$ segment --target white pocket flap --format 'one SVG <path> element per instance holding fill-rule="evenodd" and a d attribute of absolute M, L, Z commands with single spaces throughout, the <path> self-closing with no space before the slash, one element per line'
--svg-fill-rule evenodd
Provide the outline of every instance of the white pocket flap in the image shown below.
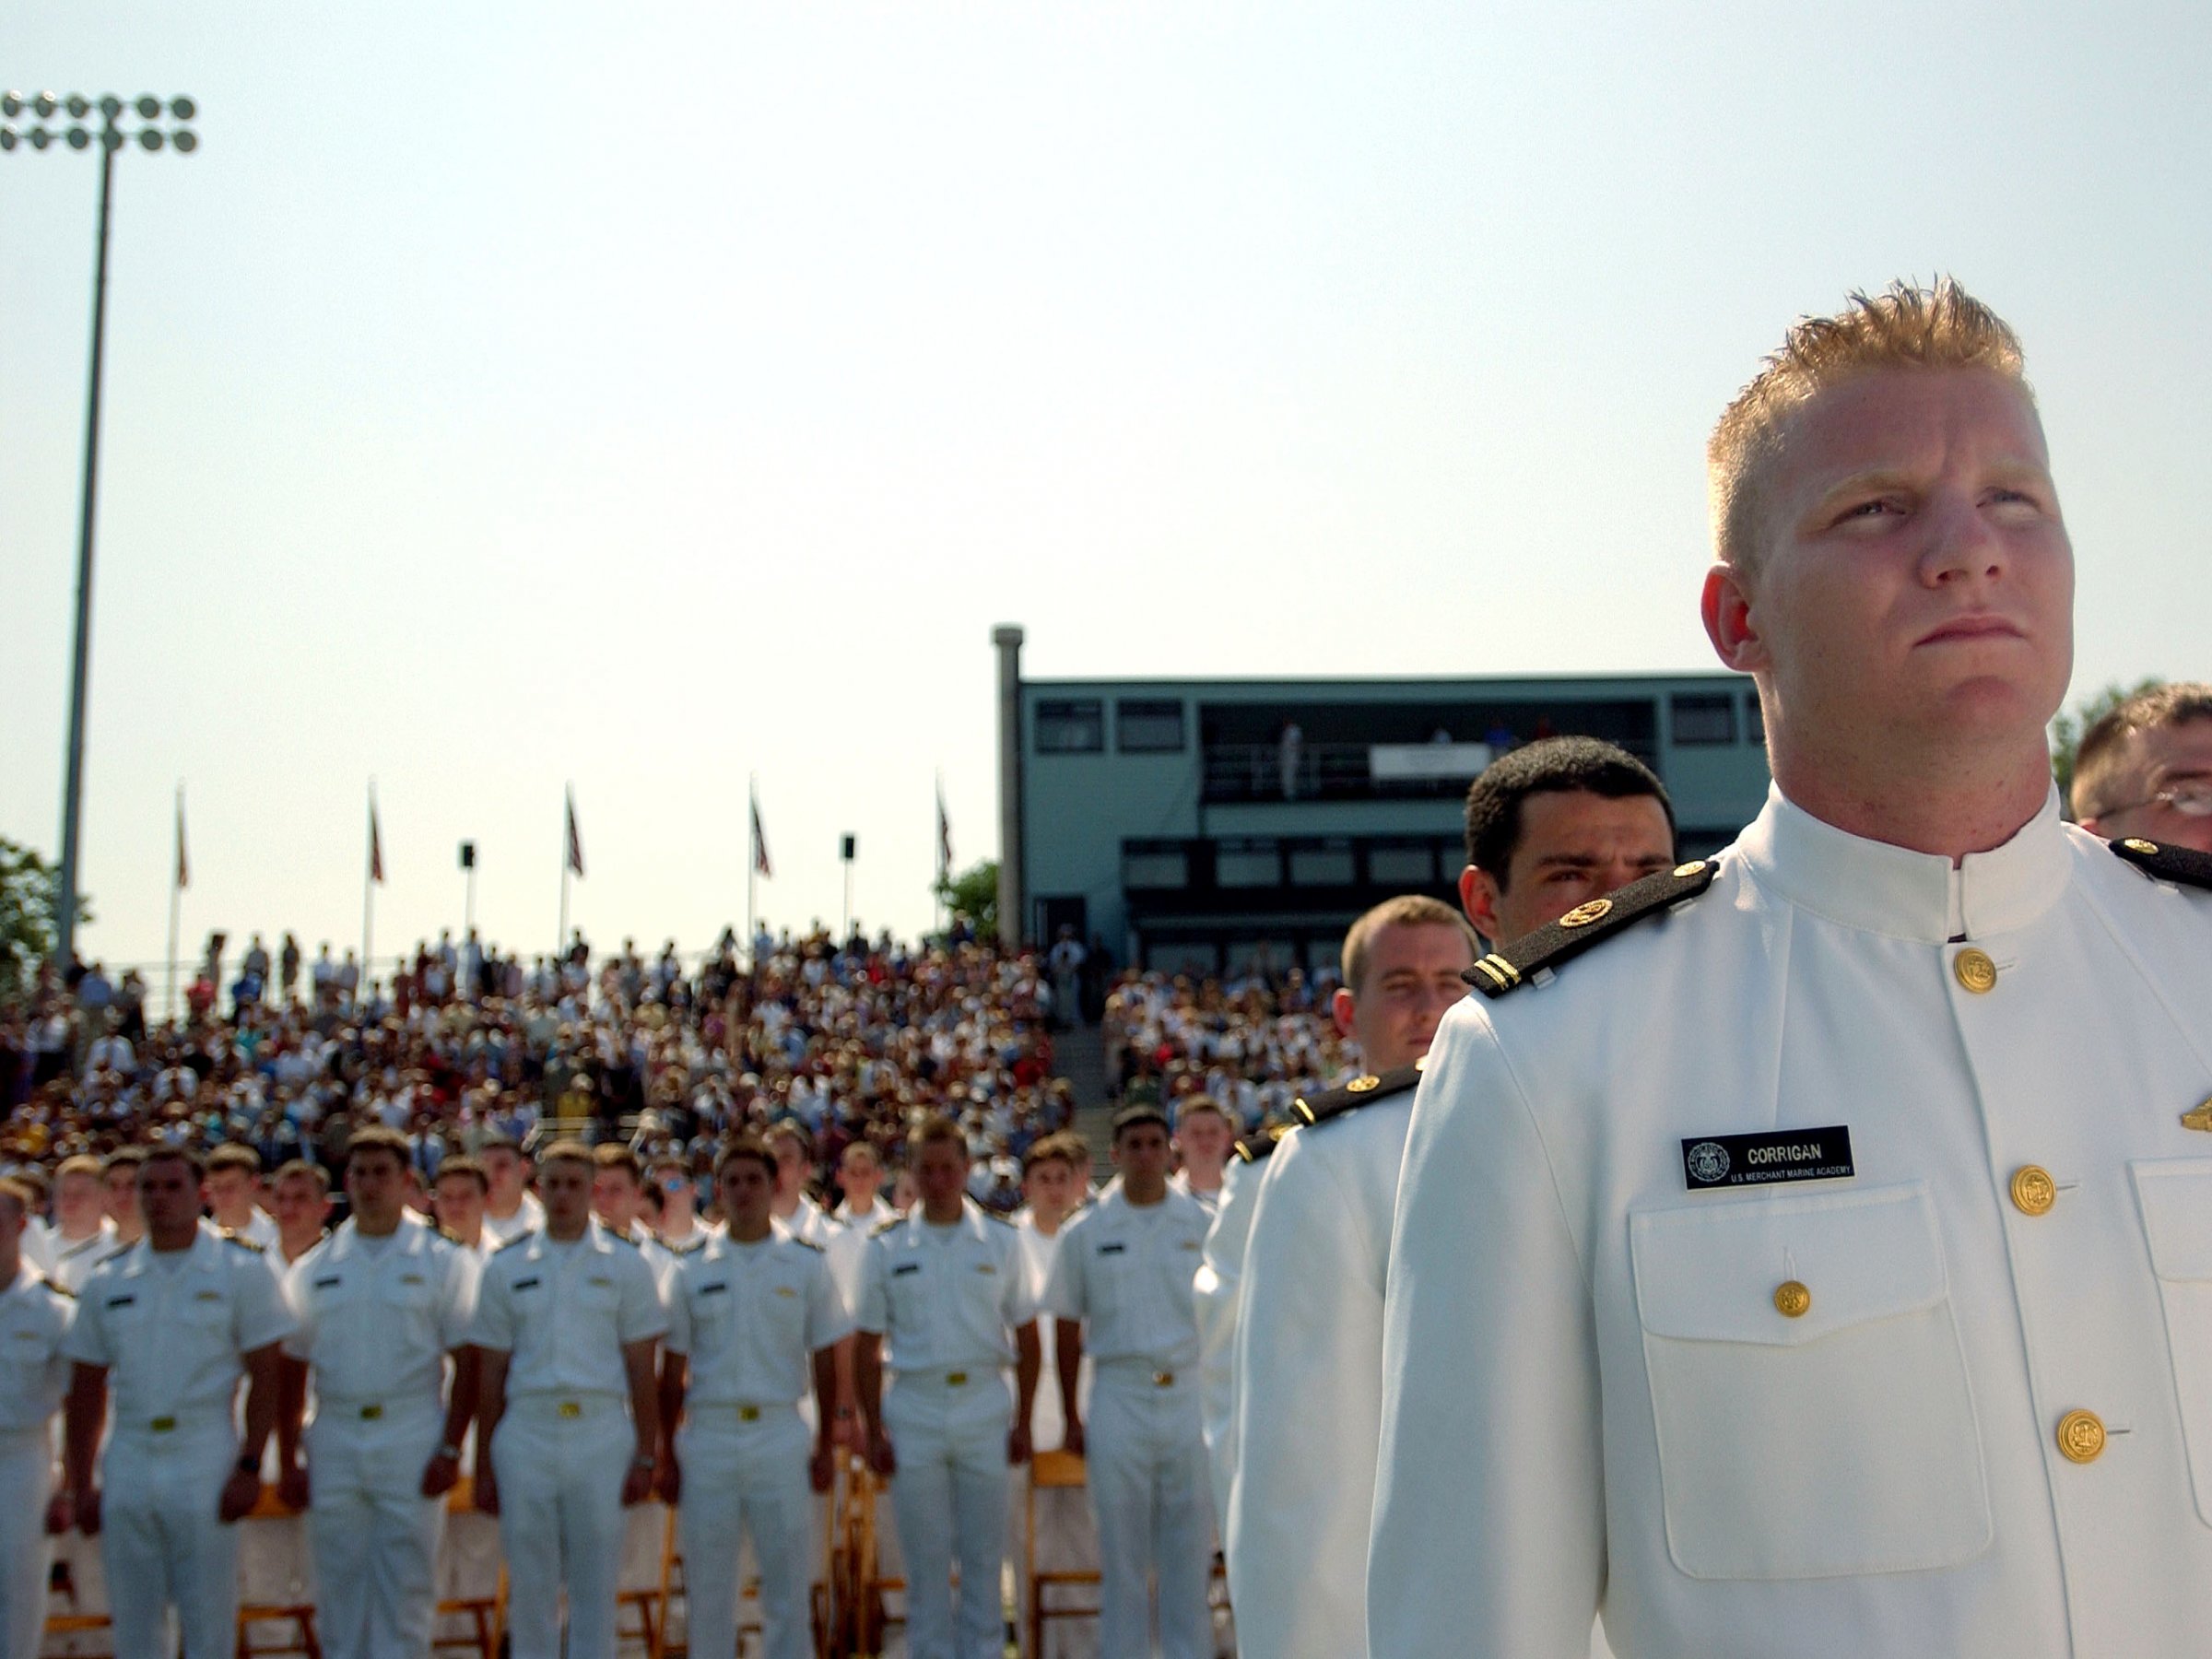
<path fill-rule="evenodd" d="M 1924 1183 L 1875 1189 L 1689 1205 L 1630 1214 L 1630 1242 L 1640 1316 L 1646 1331 L 1662 1337 L 1785 1347 L 1806 1345 L 1842 1328 L 1931 1308 L 1947 1294 L 1943 1252 Z M 1810 1299 L 1802 1315 L 1788 1318 L 1776 1306 L 1777 1288 L 1791 1279 L 1804 1286 Z"/>
<path fill-rule="evenodd" d="M 2212 1281 L 2212 1158 L 2180 1160 L 2148 1160 L 2131 1163 L 2154 1272 L 2162 1279 L 2172 1281 Z"/>

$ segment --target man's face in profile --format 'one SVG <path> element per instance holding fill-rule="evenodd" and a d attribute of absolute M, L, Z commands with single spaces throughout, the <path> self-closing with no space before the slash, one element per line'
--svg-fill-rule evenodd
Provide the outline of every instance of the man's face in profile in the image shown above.
<path fill-rule="evenodd" d="M 2073 561 L 2038 417 L 2023 386 L 1991 371 L 1880 369 L 1824 389 L 1783 421 L 1782 454 L 1771 465 L 1760 566 L 1743 579 L 1750 599 L 1751 653 L 1735 665 L 1762 674 L 1775 703 L 1771 723 L 1833 746 L 1861 733 L 1871 746 L 1919 732 L 1944 742 L 1971 735 L 2001 741 L 2039 735 L 2062 700 L 2072 665 Z"/>

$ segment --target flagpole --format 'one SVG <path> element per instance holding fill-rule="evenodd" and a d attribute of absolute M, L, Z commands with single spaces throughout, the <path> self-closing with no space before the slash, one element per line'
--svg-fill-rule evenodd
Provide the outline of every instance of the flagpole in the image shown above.
<path fill-rule="evenodd" d="M 949 878 L 948 864 L 946 855 L 947 826 L 943 793 L 942 771 L 940 767 L 935 773 L 936 861 L 938 879 L 934 889 L 933 917 L 936 933 L 943 936 L 948 930 L 946 888 Z"/>
<path fill-rule="evenodd" d="M 755 942 L 758 936 L 757 912 L 757 881 L 759 858 L 759 834 L 757 793 L 757 772 L 748 775 L 748 843 L 747 859 L 747 894 L 746 950 L 749 970 L 757 973 L 759 967 Z"/>
<path fill-rule="evenodd" d="M 369 785 L 369 841 L 368 856 L 365 860 L 363 940 L 360 968 L 356 992 L 356 1009 L 368 1006 L 372 982 L 372 926 L 373 895 L 379 850 L 376 844 L 378 837 L 373 777 Z"/>
<path fill-rule="evenodd" d="M 564 786 L 564 817 L 560 858 L 560 889 L 555 960 L 557 975 L 564 959 L 569 934 L 569 885 L 571 867 L 570 827 L 573 820 L 572 790 L 571 786 Z"/>
<path fill-rule="evenodd" d="M 183 785 L 181 780 L 176 787 L 176 811 L 177 855 L 173 863 L 167 956 L 169 1019 L 173 1025 L 178 1018 L 177 982 L 182 890 L 184 875 L 183 815 Z"/>

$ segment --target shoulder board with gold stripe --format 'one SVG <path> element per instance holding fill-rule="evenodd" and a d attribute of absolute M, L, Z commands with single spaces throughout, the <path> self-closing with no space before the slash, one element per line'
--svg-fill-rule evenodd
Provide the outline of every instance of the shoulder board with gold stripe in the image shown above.
<path fill-rule="evenodd" d="M 2201 888 L 2212 888 L 2212 855 L 2191 849 L 2167 845 L 2138 838 L 2131 838 L 2110 842 L 2113 853 L 2157 879 Z"/>
<path fill-rule="evenodd" d="M 1234 1155 L 1243 1163 L 1255 1164 L 1265 1160 L 1295 1125 L 1288 1124 L 1277 1124 L 1256 1132 L 1253 1135 L 1237 1140 L 1233 1147 Z"/>
<path fill-rule="evenodd" d="M 527 1229 L 499 1246 L 496 1253 L 500 1253 L 525 1243 L 536 1236 L 537 1229 Z"/>
<path fill-rule="evenodd" d="M 1374 1102 L 1408 1091 L 1419 1081 L 1426 1056 L 1410 1064 L 1379 1075 L 1368 1073 L 1354 1078 L 1340 1088 L 1294 1100 L 1291 1111 L 1300 1124 L 1312 1127 Z"/>
<path fill-rule="evenodd" d="M 878 1225 L 871 1230 L 870 1237 L 882 1237 L 893 1231 L 905 1224 L 905 1217 L 896 1217 Z"/>
<path fill-rule="evenodd" d="M 818 1253 L 826 1253 L 822 1246 L 798 1235 L 795 1231 L 786 1235 L 790 1241 L 801 1247 Z"/>
<path fill-rule="evenodd" d="M 1705 891 L 1718 872 L 1715 860 L 1695 860 L 1641 879 L 1607 896 L 1579 905 L 1554 922 L 1481 958 L 1461 977 L 1487 996 L 1494 999 L 1509 994 L 1539 971 L 1556 968 L 1631 925 Z"/>
<path fill-rule="evenodd" d="M 265 1253 L 265 1247 L 248 1239 L 235 1230 L 227 1229 L 220 1231 L 220 1236 L 224 1241 L 257 1254 Z"/>

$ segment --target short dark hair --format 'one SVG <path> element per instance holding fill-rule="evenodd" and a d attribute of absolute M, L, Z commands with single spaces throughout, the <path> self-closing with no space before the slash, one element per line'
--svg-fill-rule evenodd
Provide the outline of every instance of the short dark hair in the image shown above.
<path fill-rule="evenodd" d="M 746 1133 L 735 1135 L 724 1145 L 715 1159 L 714 1177 L 718 1186 L 724 1169 L 735 1161 L 750 1161 L 761 1166 L 772 1182 L 776 1173 L 776 1159 L 763 1139 L 756 1135 Z"/>
<path fill-rule="evenodd" d="M 1522 803 L 1530 795 L 1542 793 L 1583 791 L 1613 800 L 1648 796 L 1659 802 L 1672 836 L 1677 825 L 1669 795 L 1656 775 L 1640 760 L 1615 745 L 1588 736 L 1545 737 L 1515 749 L 1491 763 L 1469 788 L 1465 808 L 1466 863 L 1489 874 L 1502 888 L 1522 833 Z"/>
<path fill-rule="evenodd" d="M 138 1161 L 141 1178 L 145 1168 L 158 1161 L 181 1161 L 187 1165 L 195 1182 L 205 1181 L 208 1163 L 195 1148 L 182 1143 L 159 1143 L 145 1147 L 145 1156 Z"/>
<path fill-rule="evenodd" d="M 294 1176 L 305 1176 L 313 1182 L 321 1194 L 327 1195 L 332 1188 L 328 1171 L 319 1165 L 303 1159 L 293 1159 L 287 1161 L 276 1170 L 272 1179 L 272 1186 Z M 359 1139 L 357 1135 L 348 1147 L 348 1159 L 359 1148 Z M 407 1163 L 403 1154 L 401 1160 L 403 1171 Z"/>
<path fill-rule="evenodd" d="M 957 1124 L 950 1117 L 941 1113 L 933 1112 L 921 1120 L 911 1132 L 906 1142 L 910 1158 L 917 1158 L 922 1147 L 933 1144 L 949 1144 L 957 1147 L 964 1158 L 970 1154 L 967 1137 Z"/>
<path fill-rule="evenodd" d="M 404 1135 L 396 1130 L 382 1124 L 373 1124 L 358 1129 L 347 1142 L 346 1155 L 347 1162 L 363 1151 L 382 1151 L 393 1157 L 404 1172 L 412 1163 L 412 1149 Z"/>
<path fill-rule="evenodd" d="M 1148 1124 L 1159 1126 L 1164 1133 L 1171 1134 L 1172 1130 L 1167 1115 L 1158 1105 L 1147 1102 L 1140 1102 L 1124 1107 L 1113 1115 L 1111 1124 L 1112 1140 L 1117 1146 L 1125 1131 Z"/>
<path fill-rule="evenodd" d="M 602 1143 L 594 1148 L 592 1156 L 594 1171 L 618 1170 L 627 1173 L 634 1183 L 641 1187 L 645 1184 L 643 1164 L 633 1147 L 618 1143 Z"/>
<path fill-rule="evenodd" d="M 101 1165 L 103 1178 L 118 1168 L 135 1168 L 146 1161 L 147 1151 L 147 1147 L 133 1145 L 120 1147 L 107 1155 Z"/>
<path fill-rule="evenodd" d="M 2201 719 L 2212 719 L 2212 683 L 2176 682 L 2148 687 L 2125 699 L 2091 725 L 2079 741 L 2075 759 L 2069 805 L 2077 820 L 2101 817 L 2126 805 L 2107 798 L 2126 738 L 2136 731 L 2171 728 Z"/>

